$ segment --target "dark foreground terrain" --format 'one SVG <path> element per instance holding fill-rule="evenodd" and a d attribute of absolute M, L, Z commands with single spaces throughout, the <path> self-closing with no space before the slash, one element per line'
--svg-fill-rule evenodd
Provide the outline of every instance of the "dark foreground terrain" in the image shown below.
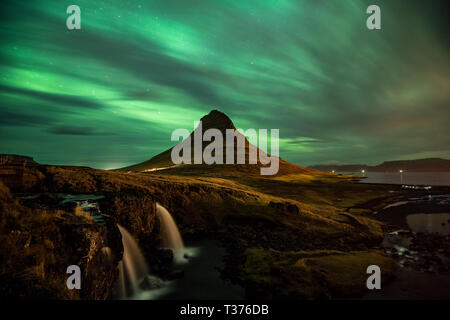
<path fill-rule="evenodd" d="M 375 185 L 357 183 L 350 177 L 330 175 L 312 170 L 301 173 L 289 172 L 265 179 L 240 166 L 176 168 L 148 173 L 138 173 L 96 170 L 85 167 L 52 166 L 23 163 L 4 163 L 0 168 L 0 297 L 7 298 L 112 299 L 118 276 L 117 262 L 122 259 L 123 249 L 117 223 L 125 227 L 137 240 L 153 271 L 162 275 L 171 263 L 171 256 L 160 250 L 159 223 L 155 213 L 155 203 L 159 202 L 171 212 L 183 235 L 193 239 L 215 239 L 227 250 L 221 277 L 244 288 L 246 298 L 300 299 L 360 297 L 366 293 L 367 266 L 375 264 L 381 267 L 383 282 L 389 282 L 395 276 L 399 263 L 381 244 L 392 223 L 384 219 L 375 220 L 376 212 L 398 198 L 404 197 L 415 191 L 404 190 L 399 186 Z M 100 222 L 87 213 L 69 204 L 61 205 L 61 194 L 97 196 L 102 218 Z M 82 268 L 83 290 L 68 290 L 65 286 L 67 265 L 76 264 Z M 440 244 L 443 254 L 449 256 L 449 247 Z M 105 246 L 111 248 L 111 255 L 104 255 Z"/>

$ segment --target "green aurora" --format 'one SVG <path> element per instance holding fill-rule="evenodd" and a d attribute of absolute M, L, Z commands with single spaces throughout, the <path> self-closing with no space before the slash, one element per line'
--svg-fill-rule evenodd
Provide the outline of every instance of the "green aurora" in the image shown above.
<path fill-rule="evenodd" d="M 448 28 L 448 1 L 251 0 L 84 1 L 15 1 L 1 2 L 0 79 L 0 152 L 30 155 L 41 163 L 84 165 L 100 168 L 115 168 L 143 161 L 173 145 L 169 137 L 175 128 L 193 129 L 193 122 L 215 108 L 225 112 L 239 128 L 280 128 L 280 156 L 291 162 L 302 165 L 337 162 L 374 164 L 386 160 L 432 157 L 450 158 L 449 111 L 450 93 Z M 366 27 L 366 9 L 369 4 L 379 4 L 382 14 L 382 30 L 369 31 Z M 80 5 L 82 29 L 69 31 L 66 27 L 66 8 L 72 4 Z"/>

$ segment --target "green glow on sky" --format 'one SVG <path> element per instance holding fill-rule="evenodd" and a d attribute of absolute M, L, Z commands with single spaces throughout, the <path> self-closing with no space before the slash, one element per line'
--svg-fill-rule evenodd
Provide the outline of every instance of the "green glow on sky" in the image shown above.
<path fill-rule="evenodd" d="M 172 146 L 170 136 L 173 128 L 193 129 L 193 123 L 214 108 L 226 112 L 239 128 L 280 128 L 280 155 L 286 160 L 303 165 L 332 162 L 373 164 L 386 160 L 426 157 L 450 157 L 449 112 L 450 93 L 448 36 L 445 30 L 447 1 L 283 0 L 242 0 L 74 1 L 16 1 L 2 1 L 0 35 L 0 153 L 26 154 L 43 163 L 84 165 L 100 168 L 112 168 L 140 162 Z M 369 4 L 379 4 L 382 10 L 382 31 L 369 31 L 365 26 L 365 10 Z M 74 32 L 66 29 L 66 9 L 72 3 L 81 7 L 82 29 Z"/>

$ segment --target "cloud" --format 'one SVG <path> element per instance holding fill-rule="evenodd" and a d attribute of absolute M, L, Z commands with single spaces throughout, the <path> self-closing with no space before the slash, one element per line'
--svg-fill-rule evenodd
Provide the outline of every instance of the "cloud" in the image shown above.
<path fill-rule="evenodd" d="M 31 114 L 23 114 L 23 113 L 6 110 L 2 110 L 0 107 L 0 124 L 6 126 L 40 126 L 52 123 L 53 119 L 45 115 Z"/>
<path fill-rule="evenodd" d="M 98 131 L 97 128 L 93 127 L 79 126 L 55 126 L 47 129 L 46 128 L 46 132 L 47 132 L 58 135 L 70 135 L 91 136 L 117 135 L 113 132 L 106 132 Z"/>
<path fill-rule="evenodd" d="M 4 85 L 0 85 L 0 92 L 10 94 L 18 95 L 27 97 L 31 98 L 35 98 L 47 103 L 51 103 L 59 106 L 66 107 L 75 107 L 93 109 L 97 109 L 105 107 L 102 104 L 90 99 L 74 95 L 66 94 L 59 94 L 33 90 L 15 87 Z"/>
<path fill-rule="evenodd" d="M 0 148 L 28 153 L 29 141 L 37 143 L 45 138 L 52 140 L 39 145 L 46 154 L 73 160 L 80 154 L 64 143 L 68 139 L 86 152 L 83 161 L 90 157 L 97 159 L 92 152 L 100 149 L 106 159 L 123 161 L 125 153 L 144 160 L 169 147 L 171 125 L 191 128 L 193 118 L 197 120 L 215 106 L 230 116 L 238 128 L 279 128 L 283 158 L 291 162 L 312 164 L 327 159 L 335 159 L 340 162 L 357 161 L 370 163 L 422 154 L 447 155 L 450 137 L 445 116 L 448 112 L 450 85 L 447 73 L 449 64 L 445 14 L 449 1 L 435 0 L 436 6 L 418 0 L 382 3 L 382 31 L 368 31 L 365 27 L 367 0 L 341 1 L 265 1 L 243 0 L 238 2 L 198 1 L 192 6 L 182 1 L 145 3 L 112 1 L 104 4 L 81 0 L 83 30 L 70 32 L 65 29 L 65 7 L 43 0 L 39 4 L 17 1 L 3 2 L 0 23 L 0 100 L 0 124 L 4 136 L 19 137 L 12 143 L 0 142 Z"/>

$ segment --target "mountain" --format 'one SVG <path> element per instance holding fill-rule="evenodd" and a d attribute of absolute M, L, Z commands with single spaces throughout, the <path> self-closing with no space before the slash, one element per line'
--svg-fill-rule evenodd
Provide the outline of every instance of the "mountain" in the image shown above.
<path fill-rule="evenodd" d="M 330 164 L 327 164 L 323 165 L 317 165 L 309 166 L 309 168 L 311 168 L 322 171 L 327 172 L 337 171 L 340 172 L 359 172 L 364 169 L 364 170 L 368 170 L 370 166 L 363 164 L 352 164 L 346 165 Z"/>
<path fill-rule="evenodd" d="M 432 171 L 439 172 L 446 172 L 450 171 L 450 160 L 438 158 L 428 158 L 424 159 L 410 160 L 390 161 L 387 161 L 375 167 L 376 171 L 396 171 L 401 170 L 421 172 L 428 172 Z"/>
<path fill-rule="evenodd" d="M 372 166 L 359 164 L 353 165 L 339 165 L 335 164 L 310 166 L 309 168 L 325 171 L 330 171 L 334 170 L 339 172 L 357 172 L 363 170 L 375 172 L 396 172 L 400 170 L 414 172 L 450 172 L 450 160 L 438 158 L 424 158 L 426 159 L 407 160 L 386 161 L 378 165 Z"/>
<path fill-rule="evenodd" d="M 121 171 L 132 171 L 139 172 L 146 171 L 169 170 L 179 173 L 184 173 L 189 172 L 193 174 L 201 174 L 206 171 L 210 173 L 213 172 L 245 174 L 260 174 L 260 168 L 271 166 L 260 163 L 259 154 L 259 148 L 252 144 L 237 131 L 231 119 L 225 114 L 217 110 L 213 110 L 200 119 L 202 124 L 201 129 L 201 135 L 203 136 L 204 132 L 209 129 L 217 129 L 223 134 L 223 163 L 225 163 L 225 158 L 226 152 L 232 147 L 227 145 L 225 137 L 225 133 L 228 128 L 234 130 L 237 136 L 242 137 L 245 141 L 245 149 L 237 149 L 237 144 L 234 145 L 234 151 L 235 163 L 238 155 L 244 152 L 245 164 L 219 164 L 207 165 L 202 160 L 202 164 L 189 164 L 175 165 L 172 161 L 171 157 L 172 149 L 185 143 L 190 142 L 185 140 L 173 147 L 155 156 L 148 160 L 138 164 L 119 169 Z M 315 170 L 306 168 L 292 164 L 279 158 L 279 168 L 278 175 L 293 174 L 320 174 Z M 191 159 L 193 159 L 195 150 L 193 141 L 196 133 L 200 134 L 200 125 L 190 135 L 192 143 L 191 152 Z M 256 151 L 258 156 L 257 164 L 249 164 L 249 157 L 250 151 Z M 202 142 L 201 151 L 203 154 L 204 149 L 212 142 Z"/>

